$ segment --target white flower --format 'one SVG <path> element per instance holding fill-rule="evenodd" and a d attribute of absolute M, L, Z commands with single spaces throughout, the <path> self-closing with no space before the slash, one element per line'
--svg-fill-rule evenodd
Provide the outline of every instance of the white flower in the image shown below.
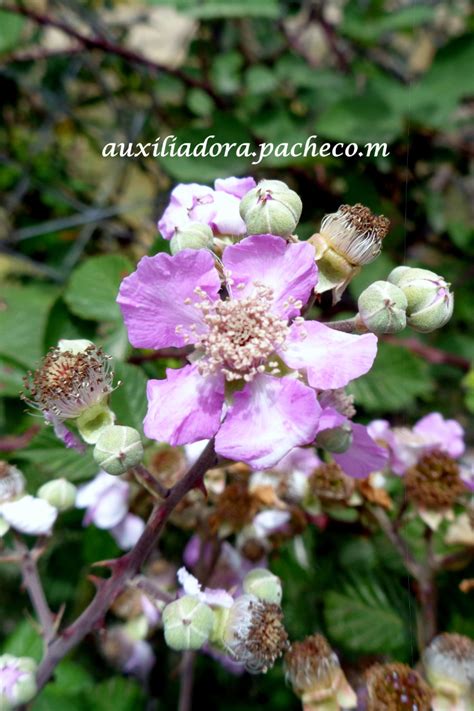
<path fill-rule="evenodd" d="M 58 511 L 45 500 L 26 495 L 18 500 L 4 503 L 0 505 L 0 515 L 7 524 L 19 532 L 31 535 L 49 535 L 58 515 Z"/>

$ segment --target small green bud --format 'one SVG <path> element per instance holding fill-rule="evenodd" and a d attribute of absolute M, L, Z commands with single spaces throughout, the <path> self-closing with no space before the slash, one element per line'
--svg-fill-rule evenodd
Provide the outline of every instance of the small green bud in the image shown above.
<path fill-rule="evenodd" d="M 280 579 L 268 570 L 262 568 L 258 568 L 249 572 L 245 577 L 243 581 L 243 588 L 244 592 L 253 595 L 261 600 L 271 603 L 280 604 L 282 597 L 282 587 Z"/>
<path fill-rule="evenodd" d="M 186 595 L 169 604 L 164 608 L 162 616 L 166 644 L 176 651 L 195 650 L 199 649 L 208 641 L 212 631 L 214 622 L 214 614 L 211 608 L 192 595 Z"/>
<path fill-rule="evenodd" d="M 353 439 L 351 426 L 348 424 L 343 424 L 342 426 L 330 428 L 319 432 L 316 438 L 316 445 L 330 452 L 337 453 L 343 453 L 347 451 L 351 445 Z"/>
<path fill-rule="evenodd" d="M 115 416 L 104 400 L 86 409 L 77 419 L 76 423 L 80 434 L 83 440 L 89 444 L 95 444 L 103 430 L 112 425 L 115 420 Z"/>
<path fill-rule="evenodd" d="M 449 289 L 449 285 L 442 277 L 431 271 L 419 268 L 399 267 L 392 271 L 388 278 L 390 282 L 395 283 L 404 293 L 407 299 L 407 323 L 413 329 L 422 332 L 430 332 L 443 326 L 448 322 L 452 315 L 454 303 L 454 298 Z"/>
<path fill-rule="evenodd" d="M 276 180 L 263 180 L 243 197 L 240 203 L 240 214 L 246 225 L 248 234 L 270 234 L 287 237 L 293 233 L 301 215 L 302 207 L 302 202 L 298 194 L 289 188 L 284 182 Z"/>
<path fill-rule="evenodd" d="M 34 660 L 28 657 L 18 657 L 8 654 L 0 655 L 0 711 L 8 711 L 28 702 L 34 697 L 37 691 L 36 681 L 35 677 L 37 666 Z"/>
<path fill-rule="evenodd" d="M 195 249 L 212 248 L 213 242 L 213 233 L 209 226 L 197 222 L 193 222 L 176 231 L 175 235 L 171 238 L 170 245 L 171 254 L 174 255 L 185 249 Z"/>
<path fill-rule="evenodd" d="M 73 507 L 75 503 L 77 492 L 76 487 L 70 482 L 63 478 L 59 478 L 48 482 L 41 486 L 37 493 L 38 497 L 45 500 L 59 511 L 65 511 Z"/>
<path fill-rule="evenodd" d="M 407 299 L 404 293 L 399 287 L 388 281 L 376 281 L 363 291 L 359 297 L 358 302 L 359 316 L 362 322 L 369 331 L 378 334 L 390 334 L 399 332 L 406 327 L 406 319 Z"/>
<path fill-rule="evenodd" d="M 93 454 L 95 460 L 102 468 L 106 472 L 113 475 L 121 475 L 130 468 L 140 463 L 143 457 L 143 446 L 139 432 L 133 428 L 125 426 L 111 425 L 106 428 L 100 433 L 95 446 Z"/>

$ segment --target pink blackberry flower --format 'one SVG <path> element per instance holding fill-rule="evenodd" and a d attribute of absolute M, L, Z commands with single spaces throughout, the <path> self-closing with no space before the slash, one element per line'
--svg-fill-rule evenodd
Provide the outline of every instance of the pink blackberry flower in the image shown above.
<path fill-rule="evenodd" d="M 131 342 L 135 347 L 152 348 L 195 346 L 189 364 L 178 370 L 168 369 L 166 379 L 149 381 L 147 391 L 149 407 L 144 423 L 145 434 L 152 439 L 180 445 L 215 436 L 216 451 L 223 456 L 260 468 L 273 466 L 294 447 L 312 443 L 317 433 L 322 409 L 316 397 L 317 391 L 342 387 L 369 370 L 375 357 L 377 340 L 373 334 L 355 335 L 339 332 L 315 321 L 305 321 L 300 317 L 301 309 L 313 292 L 317 279 L 313 247 L 306 243 L 287 244 L 284 239 L 271 235 L 256 235 L 226 248 L 223 255 L 223 280 L 210 252 L 202 250 L 184 250 L 172 257 L 163 253 L 141 259 L 136 271 L 122 282 L 118 298 Z"/>
<path fill-rule="evenodd" d="M 243 235 L 246 231 L 246 226 L 239 213 L 240 199 L 256 185 L 253 178 L 249 177 L 240 179 L 236 178 L 220 179 L 215 181 L 214 188 L 194 183 L 177 185 L 172 192 L 170 201 L 158 224 L 158 228 L 165 239 L 171 239 L 178 229 L 186 227 L 191 223 L 196 222 L 208 225 L 215 235 Z"/>

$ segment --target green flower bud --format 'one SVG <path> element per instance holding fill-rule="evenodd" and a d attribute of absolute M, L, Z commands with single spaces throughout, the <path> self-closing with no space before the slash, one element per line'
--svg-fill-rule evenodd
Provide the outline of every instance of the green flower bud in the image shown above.
<path fill-rule="evenodd" d="M 240 214 L 246 225 L 248 234 L 270 234 L 287 237 L 293 233 L 299 220 L 302 209 L 302 203 L 298 194 L 289 188 L 284 182 L 276 180 L 263 180 L 243 197 L 240 203 Z"/>
<path fill-rule="evenodd" d="M 449 285 L 442 277 L 431 271 L 418 268 L 399 267 L 392 271 L 388 278 L 390 282 L 395 283 L 404 293 L 407 299 L 407 323 L 413 329 L 422 332 L 430 332 L 445 325 L 452 316 L 454 301 L 453 295 L 449 290 Z"/>
<path fill-rule="evenodd" d="M 95 460 L 102 468 L 106 472 L 113 475 L 121 475 L 130 468 L 140 463 L 143 457 L 143 446 L 139 432 L 131 427 L 112 425 L 103 430 L 98 437 L 93 454 Z"/>
<path fill-rule="evenodd" d="M 180 229 L 177 230 L 175 235 L 171 238 L 170 245 L 171 254 L 174 255 L 185 249 L 195 249 L 212 248 L 213 242 L 213 233 L 209 226 L 197 222 L 193 222 Z"/>
<path fill-rule="evenodd" d="M 261 600 L 273 603 L 280 604 L 282 597 L 282 587 L 280 579 L 268 570 L 262 568 L 258 568 L 249 572 L 245 577 L 243 581 L 243 589 L 245 593 L 251 594 Z"/>
<path fill-rule="evenodd" d="M 362 322 L 369 331 L 378 334 L 388 334 L 400 332 L 406 327 L 406 319 L 407 299 L 404 293 L 399 287 L 388 281 L 376 281 L 363 291 L 359 297 L 358 302 L 359 316 Z"/>
<path fill-rule="evenodd" d="M 77 491 L 76 487 L 70 482 L 63 478 L 59 478 L 48 482 L 41 486 L 37 493 L 38 497 L 45 500 L 59 511 L 65 511 L 73 507 L 75 503 Z"/>
<path fill-rule="evenodd" d="M 214 614 L 211 608 L 192 595 L 186 595 L 169 604 L 164 608 L 162 616 L 166 644 L 175 651 L 196 650 L 201 648 L 208 640 L 212 632 L 214 621 Z"/>
<path fill-rule="evenodd" d="M 316 438 L 316 445 L 330 452 L 339 453 L 343 453 L 348 450 L 352 443 L 352 430 L 350 424 L 343 424 L 342 426 L 330 428 L 319 432 Z"/>
<path fill-rule="evenodd" d="M 35 696 L 37 689 L 35 676 L 37 666 L 34 660 L 28 657 L 18 657 L 8 654 L 0 655 L 0 711 L 8 711 L 28 702 Z"/>

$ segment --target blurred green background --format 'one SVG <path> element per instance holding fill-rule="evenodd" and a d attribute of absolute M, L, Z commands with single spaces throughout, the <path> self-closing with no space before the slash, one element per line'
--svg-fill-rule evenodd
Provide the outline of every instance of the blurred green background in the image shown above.
<path fill-rule="evenodd" d="M 116 357 L 118 375 L 125 383 L 114 395 L 116 410 L 125 424 L 141 426 L 146 378 L 163 373 L 163 365 L 151 361 L 137 367 L 115 301 L 118 285 L 140 256 L 168 248 L 155 227 L 175 182 L 207 182 L 233 175 L 284 179 L 303 198 L 304 210 L 298 233 L 303 239 L 318 229 L 322 216 L 344 203 L 362 202 L 393 222 L 381 256 L 357 277 L 336 309 L 323 300 L 323 317 L 352 312 L 360 290 L 401 263 L 429 268 L 448 278 L 455 293 L 455 314 L 448 327 L 426 337 L 408 332 L 382 342 L 375 368 L 353 386 L 360 418 L 386 417 L 406 425 L 432 409 L 458 419 L 469 431 L 474 409 L 474 376 L 469 375 L 474 353 L 473 141 L 474 47 L 469 1 L 338 0 L 295 2 L 288 0 L 154 0 L 135 2 L 96 0 L 11 0 L 0 4 L 0 90 L 3 117 L 0 146 L 0 440 L 3 456 L 17 462 L 28 476 L 31 489 L 55 475 L 66 475 L 77 482 L 95 473 L 94 462 L 63 448 L 48 431 L 29 430 L 39 422 L 26 413 L 18 395 L 24 375 L 59 338 L 91 337 Z M 290 632 L 298 636 L 321 627 L 348 657 L 385 652 L 409 660 L 413 624 L 402 568 L 371 540 L 352 546 L 343 533 L 327 542 L 310 541 L 316 552 L 315 570 L 302 572 L 290 555 L 282 554 L 273 567 L 292 582 L 286 590 Z M 387 142 L 391 155 L 368 158 L 268 158 L 255 168 L 246 158 L 102 158 L 101 150 L 107 142 L 150 142 L 169 134 L 193 143 L 212 133 L 219 141 L 295 143 L 317 133 L 318 142 Z M 146 707 L 137 685 L 115 676 L 86 644 L 78 663 L 68 662 L 55 683 L 34 706 L 35 710 L 88 708 L 118 711 Z M 89 562 L 115 554 L 113 544 L 95 531 L 80 532 L 80 517 L 70 513 L 60 546 L 53 546 L 43 567 L 52 606 L 66 600 L 69 615 L 80 609 L 92 591 L 83 578 Z M 199 660 L 196 695 L 206 694 L 208 708 L 253 709 L 271 701 L 272 709 L 299 707 L 276 670 L 263 679 L 233 680 L 209 661 Z M 7 612 L 0 623 L 0 635 L 7 638 L 25 613 L 14 592 L 19 581 L 13 570 L 4 567 L 0 603 Z M 158 708 L 171 708 L 177 680 L 165 681 L 178 659 L 173 657 L 154 677 L 153 690 L 161 699 Z M 466 598 L 453 587 L 451 606 L 441 610 L 446 627 L 465 630 Z M 13 651 L 36 644 L 30 623 L 23 622 L 6 644 Z M 364 574 L 383 560 L 392 577 L 387 581 L 383 570 L 375 583 Z M 298 618 L 302 601 L 315 611 L 312 619 Z M 342 600 L 330 595 L 330 588 L 346 590 Z"/>

